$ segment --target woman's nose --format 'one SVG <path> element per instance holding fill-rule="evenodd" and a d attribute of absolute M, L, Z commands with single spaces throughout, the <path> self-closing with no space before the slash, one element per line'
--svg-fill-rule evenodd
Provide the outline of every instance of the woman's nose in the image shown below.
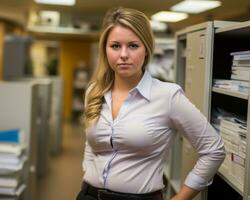
<path fill-rule="evenodd" d="M 127 48 L 122 48 L 121 50 L 120 57 L 123 59 L 127 59 L 128 57 L 128 55 Z"/>

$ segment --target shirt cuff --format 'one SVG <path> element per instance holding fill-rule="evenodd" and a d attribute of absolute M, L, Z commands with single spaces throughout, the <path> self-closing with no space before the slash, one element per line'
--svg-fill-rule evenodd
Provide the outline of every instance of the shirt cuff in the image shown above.
<path fill-rule="evenodd" d="M 210 185 L 211 183 L 212 185 L 213 180 L 214 179 L 212 179 L 208 181 L 207 181 L 201 177 L 191 172 L 190 172 L 186 178 L 185 182 L 183 183 L 187 186 L 191 188 L 199 191 L 204 189 L 206 187 Z"/>

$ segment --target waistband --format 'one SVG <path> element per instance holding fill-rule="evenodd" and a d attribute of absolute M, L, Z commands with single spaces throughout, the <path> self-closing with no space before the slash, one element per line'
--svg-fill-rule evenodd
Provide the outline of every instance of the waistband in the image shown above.
<path fill-rule="evenodd" d="M 83 182 L 82 187 L 82 189 L 84 193 L 93 197 L 97 199 L 98 200 L 163 200 L 162 195 L 162 191 L 160 190 L 150 193 L 140 194 L 122 193 L 100 188 L 97 188 L 85 182 Z"/>

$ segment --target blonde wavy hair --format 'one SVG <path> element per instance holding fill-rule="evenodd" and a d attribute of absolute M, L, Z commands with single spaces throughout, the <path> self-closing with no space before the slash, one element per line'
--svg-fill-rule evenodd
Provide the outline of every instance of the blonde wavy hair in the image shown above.
<path fill-rule="evenodd" d="M 99 118 L 102 107 L 102 104 L 104 100 L 104 94 L 111 89 L 114 83 L 114 72 L 109 65 L 107 58 L 106 52 L 106 48 L 107 38 L 110 32 L 114 27 L 118 25 L 123 26 L 130 29 L 140 38 L 144 45 L 147 53 L 145 59 L 142 69 L 145 71 L 145 67 L 149 62 L 151 58 L 154 48 L 154 39 L 153 35 L 148 18 L 145 14 L 137 10 L 128 8 L 114 8 L 109 10 L 106 14 L 103 21 L 102 30 L 101 36 L 99 42 L 99 53 L 96 71 L 93 75 L 89 84 L 85 99 L 85 114 L 84 112 L 85 120 L 85 126 L 87 127 L 96 122 Z"/>

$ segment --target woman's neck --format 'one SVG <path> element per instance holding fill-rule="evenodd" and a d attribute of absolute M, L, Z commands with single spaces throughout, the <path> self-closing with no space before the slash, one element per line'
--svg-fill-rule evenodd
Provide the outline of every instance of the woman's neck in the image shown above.
<path fill-rule="evenodd" d="M 127 92 L 131 90 L 132 89 L 137 86 L 137 85 L 140 81 L 143 75 L 143 74 L 142 72 L 139 76 L 131 78 L 132 77 L 126 78 L 122 78 L 118 76 L 115 76 L 115 78 L 113 90 L 116 91 Z"/>

